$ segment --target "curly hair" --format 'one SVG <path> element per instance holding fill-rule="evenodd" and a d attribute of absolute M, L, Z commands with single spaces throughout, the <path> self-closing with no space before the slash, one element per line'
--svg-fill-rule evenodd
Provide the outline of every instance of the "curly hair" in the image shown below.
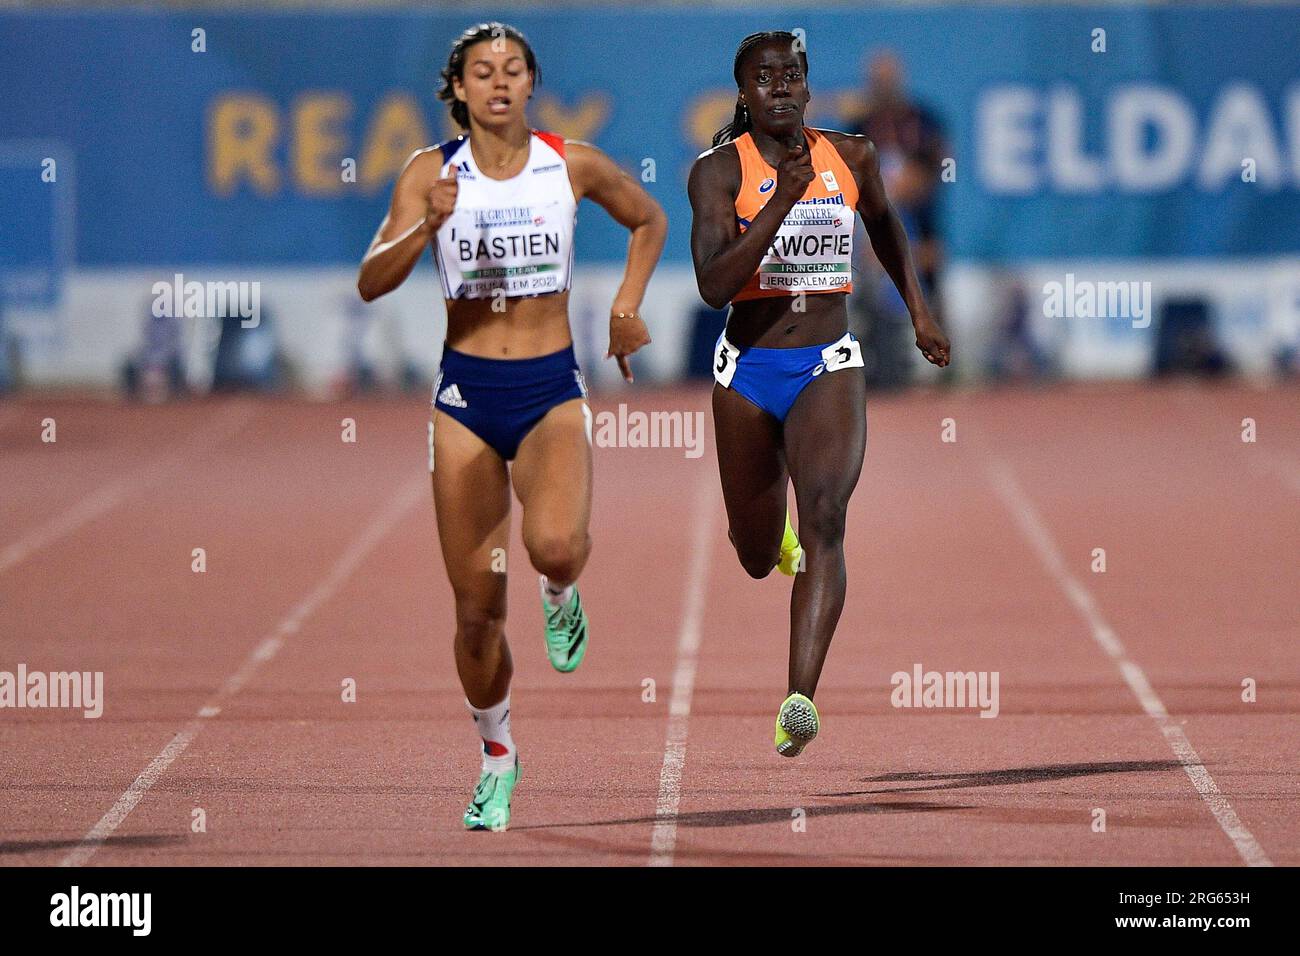
<path fill-rule="evenodd" d="M 522 47 L 527 68 L 533 78 L 534 84 L 540 83 L 541 76 L 534 52 L 522 32 L 512 26 L 496 21 L 480 23 L 467 29 L 453 42 L 446 67 L 441 70 L 443 85 L 436 96 L 449 104 L 452 118 L 463 129 L 469 129 L 469 116 L 467 104 L 456 99 L 452 79 L 463 79 L 467 49 L 480 41 L 513 40 Z"/>

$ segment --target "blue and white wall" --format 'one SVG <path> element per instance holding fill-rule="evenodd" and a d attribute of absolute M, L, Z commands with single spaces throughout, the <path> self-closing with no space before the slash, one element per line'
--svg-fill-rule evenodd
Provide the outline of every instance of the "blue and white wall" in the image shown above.
<path fill-rule="evenodd" d="M 755 29 L 802 29 L 809 49 L 814 123 L 836 127 L 861 93 L 863 56 L 883 46 L 900 53 L 913 91 L 947 126 L 956 178 L 942 185 L 942 230 L 952 262 L 943 290 L 945 313 L 975 369 L 1011 278 L 1040 303 L 1042 287 L 1070 273 L 1103 281 L 1150 281 L 1157 299 L 1193 291 L 1212 297 L 1225 343 L 1246 368 L 1263 368 L 1271 348 L 1300 334 L 1300 14 L 1296 7 L 962 7 L 897 10 L 646 12 L 606 9 L 533 11 L 510 17 L 537 50 L 544 75 L 531 111 L 534 125 L 595 142 L 642 179 L 671 217 L 669 245 L 645 307 L 656 342 L 642 362 L 646 373 L 668 378 L 680 372 L 690 311 L 697 305 L 689 260 L 685 171 L 732 109 L 731 61 L 738 39 Z M 137 335 L 157 280 L 256 281 L 304 385 L 327 383 L 341 361 L 357 262 L 382 216 L 391 182 L 410 151 L 452 133 L 434 93 L 450 40 L 489 9 L 457 13 L 0 13 L 0 59 L 7 75 L 0 119 L 0 292 L 7 331 L 20 341 L 28 374 L 38 382 L 110 382 Z M 599 208 L 586 204 L 580 212 L 574 325 L 595 381 L 603 383 L 601 327 L 627 239 Z M 1150 332 L 1121 321 L 1041 318 L 1034 327 L 1073 374 L 1140 375 L 1150 349 Z M 445 322 L 431 265 L 377 305 L 370 346 L 378 355 L 403 350 L 432 366 Z"/>

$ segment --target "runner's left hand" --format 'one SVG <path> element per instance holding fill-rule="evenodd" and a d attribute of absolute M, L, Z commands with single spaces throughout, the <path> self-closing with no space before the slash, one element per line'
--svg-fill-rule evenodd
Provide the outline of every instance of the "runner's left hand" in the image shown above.
<path fill-rule="evenodd" d="M 610 322 L 610 344 L 605 358 L 615 357 L 621 373 L 630 384 L 634 380 L 628 357 L 652 341 L 643 321 L 635 311 L 614 309 L 611 313 Z"/>
<path fill-rule="evenodd" d="M 937 366 L 944 367 L 949 364 L 951 357 L 949 340 L 937 323 L 927 312 L 913 319 L 916 336 L 916 344 L 928 361 Z"/>

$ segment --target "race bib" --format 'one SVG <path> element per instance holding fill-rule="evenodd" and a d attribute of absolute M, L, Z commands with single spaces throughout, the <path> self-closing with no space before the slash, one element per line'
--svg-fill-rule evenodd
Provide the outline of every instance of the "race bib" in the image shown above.
<path fill-rule="evenodd" d="M 713 372 L 715 380 L 724 387 L 729 387 L 736 371 L 736 364 L 740 355 L 740 350 L 729 343 L 723 336 L 719 339 L 713 362 Z"/>
<path fill-rule="evenodd" d="M 843 338 L 822 350 L 823 371 L 832 372 L 845 368 L 864 367 L 860 343 L 846 334 Z"/>
<path fill-rule="evenodd" d="M 759 288 L 795 293 L 801 291 L 815 292 L 845 289 L 851 281 L 854 210 L 845 207 L 842 194 L 832 197 L 800 200 L 785 217 L 759 266 Z"/>

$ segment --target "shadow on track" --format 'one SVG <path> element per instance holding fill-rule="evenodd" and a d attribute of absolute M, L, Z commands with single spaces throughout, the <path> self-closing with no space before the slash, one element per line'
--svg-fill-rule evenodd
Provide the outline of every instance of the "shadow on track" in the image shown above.
<path fill-rule="evenodd" d="M 83 841 L 77 838 L 50 840 L 0 841 L 0 856 L 56 850 L 72 849 L 81 846 Z M 186 837 L 162 834 L 154 835 L 112 836 L 103 841 L 103 846 L 110 848 L 146 848 L 166 846 L 184 842 Z"/>
<path fill-rule="evenodd" d="M 702 828 L 728 827 L 790 822 L 792 807 L 765 807 L 728 810 L 700 811 L 678 814 L 675 819 L 678 826 Z M 923 802 L 858 802 L 832 805 L 803 807 L 807 817 L 884 813 L 928 812 L 974 809 L 968 806 Z M 655 816 L 636 817 L 578 823 L 558 823 L 511 827 L 512 830 L 538 830 L 542 829 L 654 824 L 659 819 Z"/>
<path fill-rule="evenodd" d="M 1048 765 L 996 770 L 948 773 L 942 772 L 903 772 L 863 778 L 863 783 L 900 783 L 942 781 L 926 786 L 886 788 L 815 794 L 817 796 L 844 797 L 869 795 L 914 793 L 967 788 L 1014 785 L 1114 773 L 1154 772 L 1181 769 L 1182 764 L 1174 760 L 1156 760 L 1152 761 L 1122 761 Z"/>

